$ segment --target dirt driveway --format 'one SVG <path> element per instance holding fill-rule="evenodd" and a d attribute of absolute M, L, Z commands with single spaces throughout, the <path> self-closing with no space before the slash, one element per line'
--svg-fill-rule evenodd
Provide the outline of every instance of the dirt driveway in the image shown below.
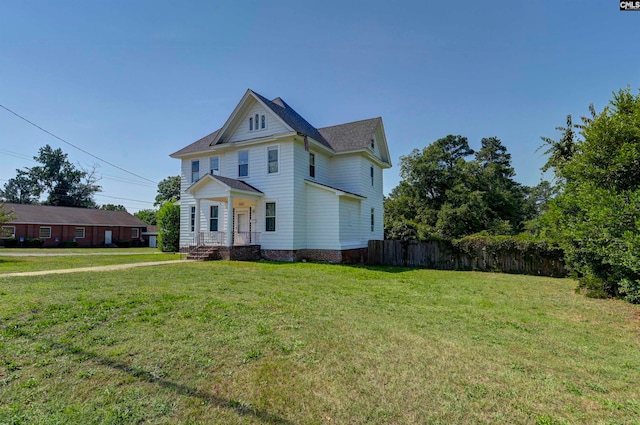
<path fill-rule="evenodd" d="M 145 262 L 126 264 L 102 266 L 89 267 L 73 268 L 69 269 L 47 270 L 27 272 L 20 272 L 0 274 L 0 278 L 4 277 L 25 276 L 37 276 L 55 274 L 64 274 L 80 272 L 95 271 L 106 271 L 119 270 L 138 267 L 151 266 L 155 266 L 167 264 L 183 263 L 190 260 L 172 260 L 168 261 Z"/>

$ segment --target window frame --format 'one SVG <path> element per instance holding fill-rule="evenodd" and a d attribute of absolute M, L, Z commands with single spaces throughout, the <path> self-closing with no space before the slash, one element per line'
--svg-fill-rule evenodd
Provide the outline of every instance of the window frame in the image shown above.
<path fill-rule="evenodd" d="M 375 184 L 375 173 L 374 168 L 371 164 L 370 168 L 370 172 L 371 186 L 374 186 Z"/>
<path fill-rule="evenodd" d="M 260 118 L 261 120 L 261 129 L 266 129 L 266 114 L 261 114 Z"/>
<path fill-rule="evenodd" d="M 131 231 L 131 239 L 139 239 L 140 237 L 140 229 L 138 228 L 132 228 Z"/>
<path fill-rule="evenodd" d="M 237 159 L 238 163 L 238 178 L 244 178 L 249 177 L 249 152 L 248 148 L 243 150 L 239 150 L 238 153 Z M 240 157 L 242 153 L 246 153 L 246 163 L 241 163 L 241 157 Z M 246 174 L 244 175 L 241 174 L 241 167 L 246 164 Z"/>
<path fill-rule="evenodd" d="M 191 206 L 190 209 L 190 226 L 191 232 L 195 232 L 195 222 L 196 208 L 195 206 Z"/>
<path fill-rule="evenodd" d="M 39 239 L 51 239 L 52 235 L 52 227 L 50 226 L 40 226 L 39 229 Z M 44 229 L 48 229 L 48 236 L 43 236 L 43 230 L 46 230 Z"/>
<path fill-rule="evenodd" d="M 0 239 L 15 239 L 16 237 L 16 226 L 1 226 L 0 229 Z M 10 234 L 8 230 L 9 228 L 13 229 Z"/>
<path fill-rule="evenodd" d="M 74 234 L 74 239 L 84 239 L 86 236 L 86 231 L 85 227 L 75 227 Z M 78 231 L 81 231 L 81 236 L 78 235 Z"/>
<path fill-rule="evenodd" d="M 309 152 L 309 175 L 311 178 L 315 178 L 316 174 L 315 172 L 316 167 L 315 162 L 315 153 L 311 152 Z"/>
<path fill-rule="evenodd" d="M 278 174 L 280 173 L 279 164 L 279 156 L 280 146 L 278 145 L 267 146 L 267 174 Z M 273 151 L 277 152 L 276 153 L 275 166 L 275 171 L 271 171 L 271 165 L 270 152 L 272 152 Z"/>
<path fill-rule="evenodd" d="M 254 130 L 253 123 L 253 117 L 249 117 L 249 131 L 253 131 Z"/>
<path fill-rule="evenodd" d="M 220 156 L 218 155 L 214 155 L 216 156 L 211 156 L 209 161 L 210 169 L 210 174 L 213 175 L 219 175 L 220 173 Z M 214 169 L 212 163 L 214 159 L 217 161 L 217 169 Z"/>
<path fill-rule="evenodd" d="M 191 183 L 197 182 L 200 178 L 200 161 L 199 159 L 197 160 L 192 160 L 191 163 Z M 193 173 L 197 173 L 197 178 L 194 178 L 195 174 Z M 194 168 L 198 169 L 194 171 Z M 195 167 L 193 166 L 196 165 Z"/>
<path fill-rule="evenodd" d="M 371 232 L 373 233 L 375 230 L 375 208 L 371 208 Z"/>
<path fill-rule="evenodd" d="M 215 232 L 219 231 L 219 206 L 217 205 L 211 205 L 210 208 L 209 230 L 211 232 L 215 231 Z M 213 228 L 214 221 L 215 223 L 215 229 Z M 215 210 L 215 214 L 214 216 L 214 212 Z"/>
<path fill-rule="evenodd" d="M 265 220 L 265 226 L 264 231 L 270 233 L 275 233 L 277 230 L 277 202 L 273 201 L 265 201 L 265 208 L 264 212 Z M 273 214 L 269 216 L 269 205 L 273 205 Z M 272 230 L 269 229 L 269 223 L 272 222 L 273 226 Z"/>

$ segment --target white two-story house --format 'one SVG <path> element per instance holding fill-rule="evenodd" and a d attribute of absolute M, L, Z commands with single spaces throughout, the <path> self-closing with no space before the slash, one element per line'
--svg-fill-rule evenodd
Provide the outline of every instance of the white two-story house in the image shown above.
<path fill-rule="evenodd" d="M 391 165 L 382 119 L 376 118 L 316 129 L 280 98 L 270 100 L 249 89 L 221 128 L 172 154 L 172 158 L 181 159 L 181 219 L 180 248 L 205 245 L 234 246 L 259 245 L 262 258 L 295 261 L 304 259 L 337 262 L 354 261 L 365 254 L 369 239 L 383 239 L 383 171 Z"/>

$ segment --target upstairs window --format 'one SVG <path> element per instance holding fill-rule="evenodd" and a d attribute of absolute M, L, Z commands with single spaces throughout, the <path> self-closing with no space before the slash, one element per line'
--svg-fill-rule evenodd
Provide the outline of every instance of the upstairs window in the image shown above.
<path fill-rule="evenodd" d="M 309 153 L 309 176 L 313 178 L 315 178 L 315 154 L 313 153 Z"/>
<path fill-rule="evenodd" d="M 249 152 L 246 150 L 242 151 L 238 151 L 238 177 L 246 177 L 248 176 L 249 164 Z"/>
<path fill-rule="evenodd" d="M 375 148 L 375 140 L 373 137 L 370 142 L 370 146 L 371 150 L 374 150 Z"/>
<path fill-rule="evenodd" d="M 213 175 L 218 175 L 220 174 L 219 163 L 219 156 L 215 156 L 210 158 L 210 173 Z"/>
<path fill-rule="evenodd" d="M 209 230 L 212 231 L 218 231 L 218 223 L 219 207 L 217 206 L 211 206 L 210 209 L 210 223 Z"/>
<path fill-rule="evenodd" d="M 199 180 L 199 160 L 195 160 L 191 162 L 191 182 L 195 182 Z"/>
<path fill-rule="evenodd" d="M 371 185 L 374 186 L 374 168 L 372 165 L 370 168 L 370 173 Z"/>
<path fill-rule="evenodd" d="M 275 146 L 267 148 L 268 154 L 268 174 L 271 174 L 278 173 L 279 168 L 278 159 L 279 154 L 279 150 L 277 146 Z"/>
<path fill-rule="evenodd" d="M 249 117 L 249 130 L 252 131 L 266 128 L 266 115 L 264 114 L 257 114 L 253 115 L 255 116 Z"/>

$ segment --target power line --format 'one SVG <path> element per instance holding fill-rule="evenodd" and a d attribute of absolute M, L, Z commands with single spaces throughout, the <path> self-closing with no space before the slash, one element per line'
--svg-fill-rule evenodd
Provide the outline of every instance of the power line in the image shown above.
<path fill-rule="evenodd" d="M 146 178 L 123 168 L 101 158 L 73 144 L 54 134 L 24 117 L 15 112 L 4 105 L 0 104 L 0 107 L 11 113 L 17 117 L 46 133 L 55 138 L 94 158 L 111 166 L 134 176 L 152 183 L 157 185 L 157 182 Z"/>
<path fill-rule="evenodd" d="M 143 201 L 134 199 L 118 197 L 103 195 L 97 193 L 93 195 L 96 196 L 102 197 L 115 199 L 124 200 L 135 202 L 150 204 L 153 204 L 153 202 L 147 201 Z"/>

